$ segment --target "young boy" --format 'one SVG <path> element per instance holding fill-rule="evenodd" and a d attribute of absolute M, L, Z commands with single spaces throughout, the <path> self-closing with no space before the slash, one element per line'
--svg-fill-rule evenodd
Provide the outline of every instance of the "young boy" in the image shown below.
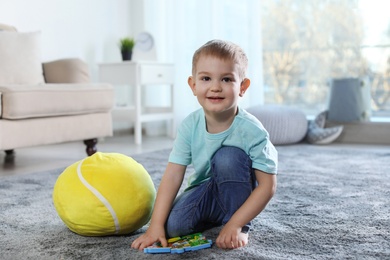
<path fill-rule="evenodd" d="M 202 231 L 217 226 L 223 226 L 216 240 L 216 246 L 230 249 L 245 246 L 248 242 L 248 232 L 251 220 L 257 216 L 266 206 L 276 190 L 277 151 L 270 141 L 268 133 L 257 119 L 238 106 L 238 99 L 243 96 L 250 84 L 250 80 L 245 77 L 248 62 L 245 54 L 239 46 L 226 41 L 214 40 L 208 42 L 197 50 L 193 56 L 192 73 L 187 82 L 202 108 L 188 115 L 179 128 L 176 139 L 164 174 L 159 187 L 150 225 L 147 232 L 132 242 L 132 248 L 141 250 L 160 240 L 163 246 L 167 246 L 167 237 L 175 237 Z M 190 177 L 187 189 L 176 198 L 178 191 L 181 186 L 187 166 L 192 163 L 195 171 Z"/>

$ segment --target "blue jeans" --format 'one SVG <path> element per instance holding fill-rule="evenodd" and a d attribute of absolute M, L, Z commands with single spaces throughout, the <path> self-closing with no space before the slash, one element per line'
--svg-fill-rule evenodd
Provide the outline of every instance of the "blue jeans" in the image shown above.
<path fill-rule="evenodd" d="M 176 198 L 166 223 L 166 231 L 168 237 L 175 237 L 203 231 L 210 228 L 226 224 L 232 216 L 241 206 L 249 196 L 257 184 L 252 166 L 252 162 L 248 155 L 241 149 L 234 147 L 221 147 L 214 155 L 211 161 L 211 165 L 212 177 L 207 181 L 196 187 L 182 193 Z M 246 225 L 250 226 L 250 222 Z"/>

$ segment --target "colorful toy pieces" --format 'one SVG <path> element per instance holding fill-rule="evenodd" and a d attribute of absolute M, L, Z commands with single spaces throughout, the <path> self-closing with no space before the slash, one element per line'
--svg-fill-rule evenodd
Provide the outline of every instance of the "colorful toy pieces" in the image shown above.
<path fill-rule="evenodd" d="M 170 238 L 168 241 L 168 247 L 162 247 L 161 243 L 156 243 L 153 245 L 144 249 L 144 253 L 155 254 L 164 253 L 179 254 L 190 251 L 194 251 L 203 249 L 210 248 L 212 244 L 212 240 L 207 240 L 205 236 L 200 233 L 196 233 L 189 235 L 180 237 Z"/>
<path fill-rule="evenodd" d="M 59 176 L 55 184 L 53 192 L 53 200 L 55 208 L 58 214 L 70 230 L 80 235 L 89 236 L 100 236 L 129 234 L 140 228 L 149 221 L 154 203 L 155 199 L 155 188 L 150 176 L 143 166 L 130 157 L 117 153 L 102 153 L 98 152 L 93 155 L 73 164 L 65 169 L 63 173 Z"/>

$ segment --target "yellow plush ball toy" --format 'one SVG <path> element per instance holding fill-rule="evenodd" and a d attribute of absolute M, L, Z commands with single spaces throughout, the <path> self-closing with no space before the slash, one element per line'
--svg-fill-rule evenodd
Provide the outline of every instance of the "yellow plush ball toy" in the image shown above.
<path fill-rule="evenodd" d="M 130 157 L 116 153 L 102 153 L 98 152 L 93 155 L 73 164 L 65 169 L 56 181 L 53 192 L 53 200 L 56 210 L 60 217 L 71 231 L 84 236 L 99 236 L 129 234 L 140 228 L 149 221 L 154 203 L 156 191 L 150 176 L 143 166 Z"/>

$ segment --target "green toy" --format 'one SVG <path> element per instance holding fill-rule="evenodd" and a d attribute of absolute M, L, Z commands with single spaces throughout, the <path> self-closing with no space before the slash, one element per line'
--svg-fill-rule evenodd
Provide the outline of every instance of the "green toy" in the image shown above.
<path fill-rule="evenodd" d="M 202 235 L 202 233 L 197 233 L 193 234 L 180 237 L 176 237 L 168 239 L 168 247 L 163 247 L 160 242 L 156 243 L 153 245 L 144 249 L 144 253 L 156 254 L 161 253 L 165 253 L 178 254 L 190 251 L 194 251 L 203 249 L 210 248 L 212 244 L 212 240 L 207 240 L 205 236 Z"/>

